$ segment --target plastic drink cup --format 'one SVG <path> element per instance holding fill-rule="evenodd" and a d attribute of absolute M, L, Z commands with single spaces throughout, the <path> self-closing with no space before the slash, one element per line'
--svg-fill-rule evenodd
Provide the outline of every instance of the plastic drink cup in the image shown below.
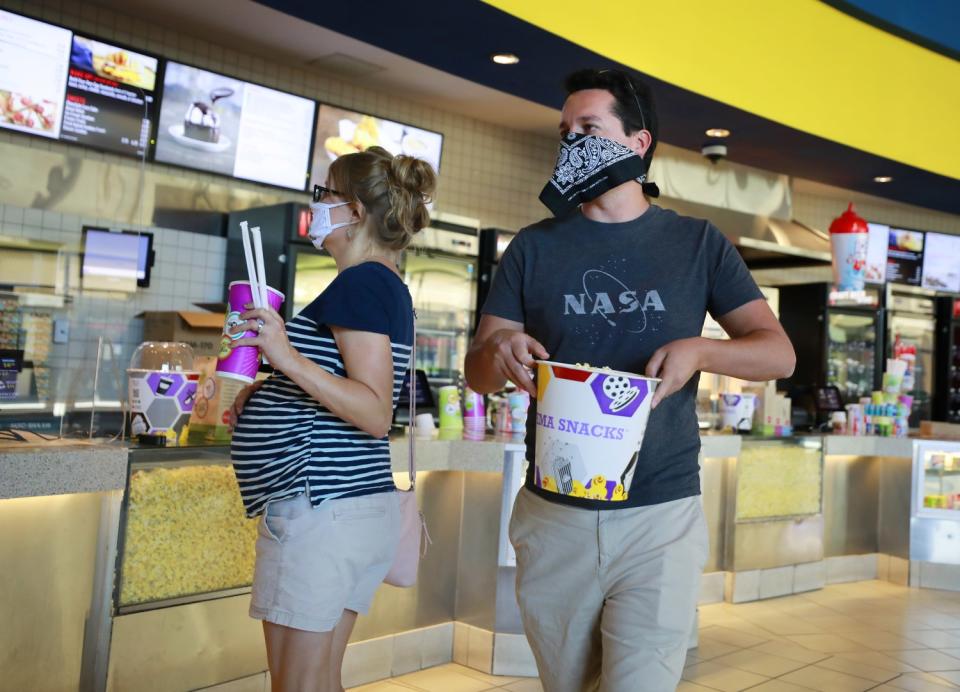
<path fill-rule="evenodd" d="M 459 391 L 457 386 L 453 385 L 440 387 L 438 394 L 439 428 L 448 430 L 457 429 L 463 430 L 463 417 L 461 412 Z"/>
<path fill-rule="evenodd" d="M 510 393 L 508 397 L 508 401 L 511 423 L 511 430 L 514 435 L 523 434 L 526 430 L 527 417 L 530 401 L 530 396 L 528 392 L 522 390 Z"/>
<path fill-rule="evenodd" d="M 257 337 L 257 331 L 248 331 L 238 334 L 228 334 L 231 328 L 243 322 L 240 315 L 249 309 L 245 305 L 254 303 L 249 281 L 235 281 L 228 286 L 228 307 L 221 339 L 216 372 L 219 377 L 236 379 L 250 384 L 255 380 L 261 360 L 261 355 L 258 347 L 248 346 L 232 347 L 232 343 L 244 337 Z M 278 312 L 284 301 L 284 294 L 268 286 L 268 300 L 271 308 Z"/>
<path fill-rule="evenodd" d="M 546 491 L 576 497 L 615 502 L 627 499 L 648 420 L 653 393 L 659 381 L 630 373 L 539 360 L 537 367 L 536 441 L 534 478 L 537 486 Z"/>
<path fill-rule="evenodd" d="M 472 433 L 483 434 L 486 430 L 486 415 L 483 396 L 474 391 L 469 388 L 465 388 L 464 393 L 463 405 L 464 429 Z"/>
<path fill-rule="evenodd" d="M 495 428 L 498 433 L 509 434 L 513 432 L 512 427 L 512 421 L 511 412 L 507 400 L 501 398 L 496 410 L 496 417 Z"/>
<path fill-rule="evenodd" d="M 416 416 L 414 429 L 415 433 L 418 437 L 429 437 L 433 435 L 435 429 L 433 417 L 431 413 L 421 413 Z"/>

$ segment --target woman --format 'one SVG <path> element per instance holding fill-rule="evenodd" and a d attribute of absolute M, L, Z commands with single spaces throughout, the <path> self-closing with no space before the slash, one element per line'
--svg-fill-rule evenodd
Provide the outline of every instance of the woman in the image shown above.
<path fill-rule="evenodd" d="M 310 238 L 334 257 L 339 273 L 327 289 L 287 324 L 271 309 L 250 309 L 235 332 L 260 329 L 258 337 L 240 339 L 235 344 L 258 346 L 276 371 L 260 385 L 244 389 L 234 407 L 237 417 L 232 446 L 233 463 L 248 516 L 261 515 L 250 616 L 262 620 L 273 691 L 342 692 L 340 674 L 344 652 L 358 613 L 365 613 L 394 558 L 399 534 L 399 507 L 391 471 L 387 435 L 411 353 L 413 332 L 412 299 L 396 268 L 401 252 L 430 220 L 426 206 L 436 184 L 435 174 L 426 162 L 375 148 L 333 161 L 319 204 L 315 204 Z"/>

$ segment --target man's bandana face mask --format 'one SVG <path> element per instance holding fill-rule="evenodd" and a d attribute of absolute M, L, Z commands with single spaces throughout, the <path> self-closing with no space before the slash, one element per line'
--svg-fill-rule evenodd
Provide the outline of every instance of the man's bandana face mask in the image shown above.
<path fill-rule="evenodd" d="M 562 138 L 558 158 L 553 175 L 540 194 L 539 199 L 556 216 L 565 215 L 583 203 L 596 199 L 608 191 L 628 181 L 634 180 L 644 186 L 644 192 L 655 197 L 660 194 L 655 185 L 645 183 L 646 165 L 643 158 L 628 147 L 616 141 L 594 135 L 579 134 L 571 132 Z"/>
<path fill-rule="evenodd" d="M 330 211 L 331 209 L 349 204 L 348 202 L 336 203 L 332 203 L 314 202 L 309 205 L 313 213 L 313 219 L 310 225 L 308 236 L 316 249 L 322 249 L 323 242 L 332 232 L 338 228 L 346 226 L 355 225 L 356 221 L 334 224 L 332 223 Z"/>

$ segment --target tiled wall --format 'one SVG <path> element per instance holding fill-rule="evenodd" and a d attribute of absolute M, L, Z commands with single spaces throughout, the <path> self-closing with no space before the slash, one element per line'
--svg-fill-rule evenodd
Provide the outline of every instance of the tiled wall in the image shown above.
<path fill-rule="evenodd" d="M 149 286 L 129 295 L 78 290 L 73 284 L 69 291 L 72 300 L 64 308 L 50 311 L 55 318 L 68 320 L 70 337 L 66 344 L 53 344 L 48 365 L 51 369 L 51 392 L 58 401 L 87 401 L 92 397 L 93 371 L 100 335 L 113 344 L 115 361 L 111 361 L 109 351 L 105 353 L 105 368 L 97 394 L 99 399 L 110 400 L 123 398 L 124 372 L 134 349 L 142 341 L 143 321 L 135 316 L 146 310 L 194 309 L 194 302 L 214 302 L 222 300 L 226 239 L 165 228 L 124 226 L 133 230 L 142 230 L 153 233 L 156 259 Z M 1 205 L 2 235 L 63 244 L 72 267 L 71 282 L 75 282 L 82 225 L 107 226 L 115 225 L 109 220 Z"/>

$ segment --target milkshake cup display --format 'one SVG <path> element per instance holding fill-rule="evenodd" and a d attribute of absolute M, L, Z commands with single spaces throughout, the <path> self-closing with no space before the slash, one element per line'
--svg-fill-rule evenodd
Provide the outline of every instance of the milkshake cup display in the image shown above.
<path fill-rule="evenodd" d="M 841 291 L 860 291 L 864 290 L 869 228 L 867 222 L 856 214 L 852 202 L 846 211 L 831 223 L 830 234 L 834 279 L 837 289 Z"/>

